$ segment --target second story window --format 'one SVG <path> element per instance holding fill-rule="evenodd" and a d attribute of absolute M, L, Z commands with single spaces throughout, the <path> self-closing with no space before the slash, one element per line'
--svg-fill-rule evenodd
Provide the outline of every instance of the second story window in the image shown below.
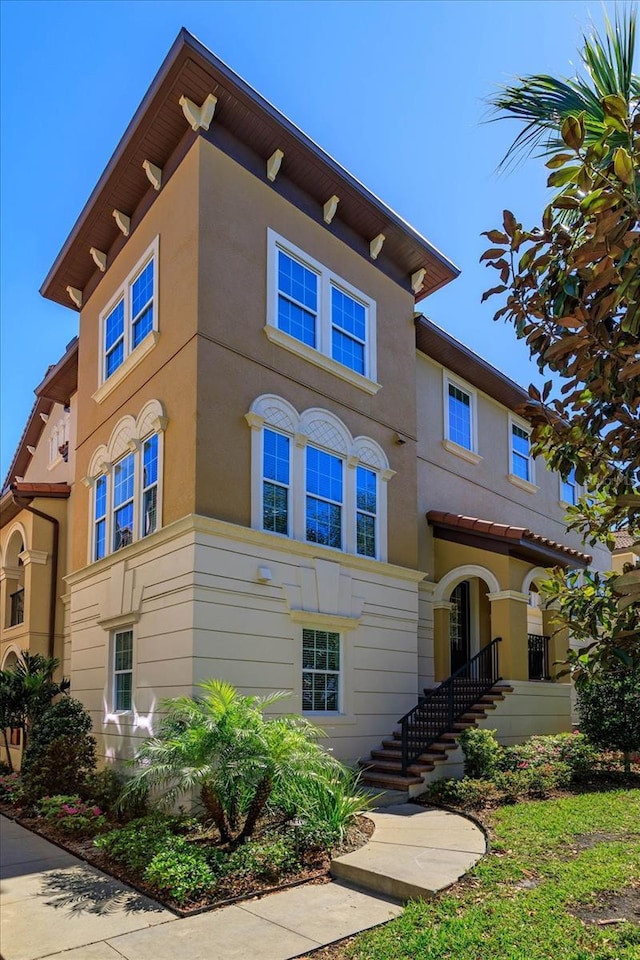
<path fill-rule="evenodd" d="M 300 415 L 288 402 L 274 395 L 264 395 L 256 400 L 246 418 L 252 429 L 252 526 L 257 529 L 368 558 L 387 561 L 387 483 L 394 474 L 383 450 L 374 440 L 362 436 L 353 438 L 341 420 L 328 411 L 313 407 Z"/>
<path fill-rule="evenodd" d="M 163 439 L 167 421 L 163 406 L 158 400 L 150 400 L 140 409 L 137 418 L 127 414 L 114 426 L 109 443 L 96 448 L 89 462 L 88 473 L 82 482 L 91 489 L 91 530 L 90 562 L 97 561 L 155 532 L 161 525 L 161 506 Z"/>
<path fill-rule="evenodd" d="M 561 499 L 565 504 L 574 505 L 577 503 L 579 495 L 576 481 L 575 468 L 572 468 L 565 481 L 561 479 Z"/>
<path fill-rule="evenodd" d="M 448 439 L 462 447 L 468 450 L 473 449 L 472 434 L 472 416 L 471 395 L 464 391 L 456 385 L 450 382 L 448 386 Z"/>
<path fill-rule="evenodd" d="M 268 235 L 268 300 L 266 333 L 271 340 L 373 395 L 380 387 L 376 382 L 376 306 L 374 301 L 304 252 L 269 230 Z"/>
<path fill-rule="evenodd" d="M 157 261 L 158 243 L 156 239 L 119 289 L 101 316 L 101 365 L 100 380 L 103 385 L 119 370 L 127 368 L 127 360 L 139 351 L 144 352 L 143 345 L 152 331 L 157 330 Z"/>
<path fill-rule="evenodd" d="M 534 462 L 531 451 L 531 429 L 527 422 L 510 416 L 509 420 L 510 454 L 510 463 L 508 479 L 513 483 L 530 493 L 536 492 L 534 473 Z"/>

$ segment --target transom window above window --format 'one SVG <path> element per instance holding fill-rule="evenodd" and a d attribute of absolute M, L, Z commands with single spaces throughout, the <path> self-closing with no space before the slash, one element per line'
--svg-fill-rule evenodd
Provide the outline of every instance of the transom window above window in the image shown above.
<path fill-rule="evenodd" d="M 271 340 L 312 362 L 351 382 L 370 393 L 375 393 L 379 387 L 375 382 L 376 370 L 375 302 L 302 251 L 269 230 L 268 235 L 268 303 L 266 333 Z"/>
<path fill-rule="evenodd" d="M 113 297 L 110 304 L 101 316 L 102 341 L 101 356 L 101 383 L 107 381 L 143 343 L 152 330 L 157 329 L 157 271 L 156 267 L 158 244 L 156 240 Z"/>
<path fill-rule="evenodd" d="M 300 415 L 285 401 L 271 394 L 257 399 L 246 417 L 252 429 L 252 444 L 254 472 L 252 487 L 252 526 L 270 532 L 379 560 L 386 560 L 386 485 L 393 475 L 384 452 L 375 441 L 365 437 L 352 438 L 344 424 L 328 411 L 313 408 Z"/>

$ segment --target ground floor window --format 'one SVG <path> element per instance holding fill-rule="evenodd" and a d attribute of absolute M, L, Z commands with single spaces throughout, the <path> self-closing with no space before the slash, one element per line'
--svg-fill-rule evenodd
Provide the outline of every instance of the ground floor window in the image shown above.
<path fill-rule="evenodd" d="M 302 712 L 339 712 L 340 705 L 341 646 L 339 633 L 321 630 L 303 629 L 302 677 Z"/>
<path fill-rule="evenodd" d="M 126 630 L 115 633 L 114 637 L 113 682 L 115 712 L 123 712 L 130 711 L 132 707 L 133 675 L 133 630 Z"/>

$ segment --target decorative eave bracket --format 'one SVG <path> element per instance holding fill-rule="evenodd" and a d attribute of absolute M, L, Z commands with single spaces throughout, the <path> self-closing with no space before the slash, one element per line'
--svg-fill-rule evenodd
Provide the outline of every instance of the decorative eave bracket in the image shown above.
<path fill-rule="evenodd" d="M 162 169 L 149 161 L 150 160 L 144 160 L 142 166 L 151 184 L 156 191 L 160 191 L 162 180 Z"/>
<path fill-rule="evenodd" d="M 179 102 L 186 120 L 190 125 L 194 131 L 201 129 L 208 131 L 211 122 L 214 114 L 217 102 L 217 98 L 213 94 L 209 94 L 200 107 L 183 94 L 180 98 Z"/>
<path fill-rule="evenodd" d="M 284 157 L 284 153 L 281 149 L 276 149 L 267 162 L 267 178 L 274 183 L 280 169 L 282 161 Z"/>
<path fill-rule="evenodd" d="M 128 237 L 130 233 L 130 229 L 131 219 L 122 212 L 116 209 L 113 209 L 112 214 L 118 227 L 124 236 Z"/>
<path fill-rule="evenodd" d="M 71 286 L 67 286 L 66 290 L 70 298 L 77 308 L 81 309 L 83 301 L 83 292 L 79 289 Z"/>
<path fill-rule="evenodd" d="M 91 247 L 89 251 L 91 256 L 99 270 L 103 273 L 106 271 L 107 263 L 107 254 L 101 251 L 94 247 Z"/>
<path fill-rule="evenodd" d="M 324 203 L 323 210 L 323 216 L 325 223 L 330 224 L 335 216 L 339 202 L 339 198 L 337 195 L 333 195 Z"/>
<path fill-rule="evenodd" d="M 382 249 L 385 239 L 386 239 L 384 234 L 381 233 L 371 240 L 369 245 L 370 255 L 371 259 L 376 260 Z"/>

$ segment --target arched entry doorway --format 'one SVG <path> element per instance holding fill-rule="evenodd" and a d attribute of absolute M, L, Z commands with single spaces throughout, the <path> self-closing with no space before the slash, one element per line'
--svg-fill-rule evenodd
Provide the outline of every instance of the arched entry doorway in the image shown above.
<path fill-rule="evenodd" d="M 500 585 L 491 571 L 475 565 L 466 565 L 452 570 L 440 580 L 435 595 L 436 607 L 441 613 L 436 619 L 434 658 L 435 662 L 436 680 L 442 680 L 453 673 L 491 642 L 492 637 L 491 628 L 491 606 L 489 594 L 500 591 Z"/>

